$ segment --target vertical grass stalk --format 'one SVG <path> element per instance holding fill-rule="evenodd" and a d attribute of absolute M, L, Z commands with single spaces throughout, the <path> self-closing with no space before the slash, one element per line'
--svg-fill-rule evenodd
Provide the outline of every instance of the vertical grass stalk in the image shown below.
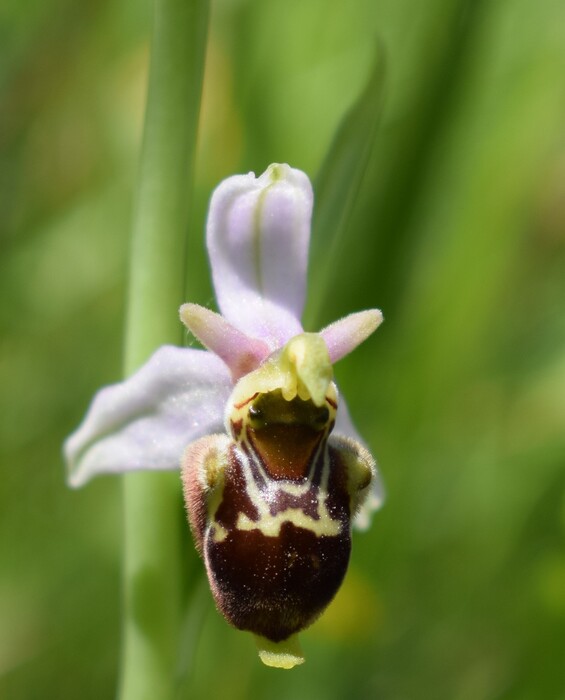
<path fill-rule="evenodd" d="M 187 236 L 189 224 L 196 140 L 209 12 L 207 0 L 155 0 L 149 84 L 137 195 L 133 221 L 130 278 L 126 330 L 124 368 L 126 376 L 138 368 L 156 348 L 164 343 L 180 343 L 182 336 L 177 310 L 184 299 Z M 177 473 L 138 473 L 124 476 L 124 577 L 123 642 L 119 694 L 120 700 L 167 700 L 174 696 L 180 613 L 181 561 L 180 481 Z"/>

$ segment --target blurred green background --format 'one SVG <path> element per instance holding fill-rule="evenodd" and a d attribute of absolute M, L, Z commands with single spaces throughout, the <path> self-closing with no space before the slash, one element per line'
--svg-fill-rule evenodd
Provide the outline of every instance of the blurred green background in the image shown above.
<path fill-rule="evenodd" d="M 193 585 L 184 643 L 184 678 L 178 698 L 442 700 L 561 700 L 565 699 L 565 4 L 560 0 L 354 0 L 348 4 L 313 0 L 217 0 L 213 6 L 203 103 L 187 300 L 214 304 L 202 237 L 208 196 L 219 179 L 236 172 L 262 172 L 270 162 L 289 162 L 315 178 L 343 115 L 364 88 L 377 53 L 386 66 L 383 106 L 375 143 L 325 288 L 315 283 L 307 317 L 313 330 L 347 312 L 373 306 L 382 308 L 387 321 L 372 339 L 337 367 L 337 377 L 359 428 L 380 462 L 389 497 L 369 532 L 355 535 L 351 568 L 345 586 L 326 614 L 303 638 L 307 664 L 288 673 L 261 667 L 249 636 L 231 630 L 215 611 L 203 575 Z M 81 418 L 95 389 L 120 378 L 129 229 L 143 115 L 151 17 L 151 4 L 105 0 L 28 2 L 4 1 L 0 10 L 0 452 L 0 698 L 113 698 L 118 664 L 121 529 L 119 481 L 106 476 L 73 493 L 65 485 L 60 443 Z M 324 257 L 323 232 L 317 231 L 311 268 L 313 281 Z M 186 557 L 195 558 L 186 528 Z"/>

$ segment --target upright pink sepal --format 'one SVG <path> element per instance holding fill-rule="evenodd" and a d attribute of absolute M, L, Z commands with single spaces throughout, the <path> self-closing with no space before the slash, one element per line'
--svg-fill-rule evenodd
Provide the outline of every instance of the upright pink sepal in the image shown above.
<path fill-rule="evenodd" d="M 272 351 L 282 346 L 292 337 L 302 332 L 300 319 L 305 301 L 307 264 L 313 197 L 310 181 L 304 173 L 287 165 L 273 164 L 258 178 L 253 173 L 233 176 L 223 181 L 216 189 L 211 200 L 207 226 L 207 243 L 217 301 L 223 316 L 245 334 L 265 340 Z"/>

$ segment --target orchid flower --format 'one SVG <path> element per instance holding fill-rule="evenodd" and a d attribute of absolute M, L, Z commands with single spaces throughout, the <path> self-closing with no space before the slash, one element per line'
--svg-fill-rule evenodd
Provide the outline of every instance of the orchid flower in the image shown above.
<path fill-rule="evenodd" d="M 143 367 L 125 381 L 102 389 L 95 397 L 81 426 L 65 442 L 69 484 L 77 488 L 99 473 L 181 469 L 188 518 L 198 550 L 204 560 L 216 606 L 230 623 L 255 635 L 261 659 L 268 665 L 289 668 L 303 661 L 296 634 L 314 621 L 331 601 L 345 576 L 351 545 L 351 525 L 367 526 L 369 513 L 381 504 L 383 493 L 375 462 L 356 432 L 334 382 L 332 365 L 366 339 L 383 320 L 380 310 L 355 312 L 316 333 L 305 333 L 300 320 L 304 304 L 313 194 L 309 178 L 301 171 L 276 163 L 258 178 L 252 173 L 230 177 L 219 185 L 212 196 L 207 225 L 207 245 L 220 315 L 194 303 L 181 306 L 180 319 L 207 350 L 162 346 Z"/>

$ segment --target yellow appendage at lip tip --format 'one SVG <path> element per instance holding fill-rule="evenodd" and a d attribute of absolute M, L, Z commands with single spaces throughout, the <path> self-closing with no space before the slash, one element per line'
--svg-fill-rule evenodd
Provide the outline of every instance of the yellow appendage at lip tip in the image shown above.
<path fill-rule="evenodd" d="M 302 652 L 297 633 L 280 642 L 273 642 L 259 635 L 254 635 L 260 659 L 267 666 L 275 668 L 290 669 L 303 663 L 305 659 Z"/>

